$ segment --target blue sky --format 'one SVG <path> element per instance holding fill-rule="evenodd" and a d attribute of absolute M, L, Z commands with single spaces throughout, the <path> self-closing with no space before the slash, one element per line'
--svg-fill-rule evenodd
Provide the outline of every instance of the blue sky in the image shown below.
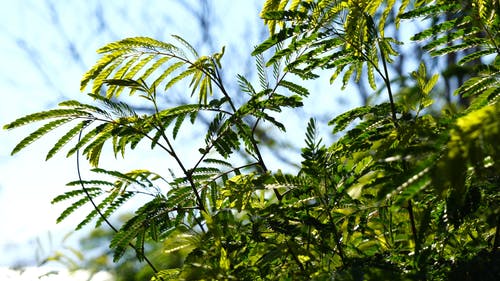
<path fill-rule="evenodd" d="M 221 46 L 226 45 L 226 54 L 223 63 L 230 79 L 232 74 L 249 72 L 245 63 L 249 58 L 250 47 L 258 44 L 263 25 L 258 18 L 260 1 L 239 1 L 223 0 L 211 1 L 213 45 L 203 44 L 198 22 L 188 7 L 194 7 L 195 12 L 201 9 L 200 1 L 184 1 L 190 4 L 184 5 L 179 1 L 152 0 L 148 1 L 84 1 L 30 0 L 4 1 L 0 14 L 0 96 L 0 124 L 3 125 L 23 115 L 52 108 L 65 99 L 89 100 L 79 90 L 80 76 L 97 60 L 96 49 L 109 42 L 132 36 L 148 36 L 167 41 L 170 34 L 179 34 L 196 46 L 201 46 L 202 52 L 210 49 L 219 50 Z M 10 156 L 11 149 L 25 136 L 36 129 L 36 125 L 10 131 L 0 130 L 0 219 L 1 223 L 0 242 L 0 265 L 31 264 L 35 261 L 36 238 L 40 238 L 47 254 L 52 249 L 48 242 L 49 232 L 54 241 L 53 249 L 57 249 L 59 241 L 74 227 L 79 218 L 75 216 L 59 225 L 54 224 L 57 217 L 67 204 L 50 205 L 51 199 L 66 190 L 65 183 L 76 179 L 75 160 L 63 158 L 63 153 L 48 162 L 44 162 L 45 154 L 58 137 L 45 137 L 27 149 L 14 156 Z M 343 111 L 349 99 L 351 107 L 359 98 L 352 92 L 342 93 L 343 102 L 339 102 L 340 92 L 335 97 L 327 78 L 317 81 L 309 88 L 317 93 L 299 113 L 312 113 L 317 110 L 321 100 L 328 99 L 338 107 L 331 109 L 336 113 Z M 153 170 L 160 165 L 166 165 L 165 160 L 154 153 L 141 151 L 132 154 L 123 162 L 107 156 L 102 163 L 124 171 L 134 168 L 149 168 Z M 302 145 L 303 131 L 308 120 L 296 115 L 287 115 L 287 122 L 296 126 L 301 131 L 291 128 L 285 138 L 293 139 L 297 146 Z M 280 168 L 278 162 L 272 169 Z"/>

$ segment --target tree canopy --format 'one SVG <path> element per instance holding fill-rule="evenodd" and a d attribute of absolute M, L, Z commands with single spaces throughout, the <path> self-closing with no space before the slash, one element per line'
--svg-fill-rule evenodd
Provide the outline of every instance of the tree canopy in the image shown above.
<path fill-rule="evenodd" d="M 260 14 L 269 30 L 269 37 L 253 50 L 258 78 L 255 82 L 240 74 L 231 81 L 240 89 L 231 91 L 222 77 L 225 49 L 204 56 L 180 36 L 174 35 L 166 42 L 146 37 L 127 38 L 108 44 L 97 50 L 101 57 L 82 77 L 81 86 L 96 102 L 88 105 L 73 99 L 61 102 L 57 108 L 24 116 L 4 126 L 6 130 L 45 120 L 39 128 L 18 143 L 11 153 L 17 153 L 45 135 L 63 128 L 65 132 L 46 154 L 47 160 L 67 147 L 66 157 L 75 157 L 79 167 L 81 154 L 93 167 L 94 179 L 82 179 L 78 168 L 78 179 L 67 184 L 72 189 L 54 198 L 53 203 L 71 202 L 57 220 L 63 220 L 87 203 L 95 207 L 76 228 L 95 222 L 96 228 L 106 224 L 115 231 L 110 240 L 115 262 L 131 253 L 151 268 L 153 280 L 468 280 L 479 276 L 484 280 L 499 280 L 500 206 L 499 202 L 500 76 L 500 3 L 493 0 L 456 1 L 266 0 Z M 297 173 L 269 169 L 262 148 L 269 144 L 260 135 L 264 123 L 284 132 L 289 125 L 281 112 L 285 109 L 297 110 L 312 94 L 302 81 L 316 79 L 326 73 L 332 82 L 340 80 L 343 87 L 367 83 L 371 91 L 364 105 L 330 118 L 328 124 L 337 138 L 329 144 L 320 138 L 319 121 L 309 116 Z M 142 142 L 173 160 L 177 168 L 158 167 L 158 171 L 143 170 L 120 171 L 99 166 L 100 155 L 110 150 L 117 158 L 138 147 Z M 145 194 L 150 198 L 120 227 L 113 226 L 109 219 L 124 203 Z M 395 71 L 403 58 L 402 46 L 411 46 L 422 55 L 422 61 L 408 73 Z M 158 102 L 158 97 L 170 95 L 175 86 L 191 98 L 191 103 L 168 105 Z M 150 243 L 160 244 L 162 258 L 181 261 L 160 266 L 147 256 Z M 179 142 L 178 136 L 191 126 L 203 126 L 204 134 L 189 144 Z M 395 30 L 407 32 L 414 22 L 429 21 L 428 26 L 412 35 L 410 42 L 400 41 Z M 147 102 L 152 110 L 139 112 L 123 98 L 124 93 Z M 179 152 L 179 146 L 195 152 L 198 157 L 189 159 Z M 445 68 L 440 73 L 432 70 L 444 60 Z M 447 95 L 451 82 L 456 84 L 453 97 Z"/>

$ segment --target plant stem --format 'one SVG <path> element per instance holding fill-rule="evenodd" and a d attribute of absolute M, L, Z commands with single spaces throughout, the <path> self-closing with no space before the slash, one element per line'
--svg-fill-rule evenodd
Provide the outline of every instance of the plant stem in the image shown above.
<path fill-rule="evenodd" d="M 417 231 L 415 221 L 413 210 L 412 201 L 410 200 L 412 199 L 408 200 L 408 207 L 407 207 L 409 215 L 410 221 L 413 237 L 415 244 L 415 248 L 417 252 L 418 248 L 417 242 L 418 243 Z M 416 252 L 415 255 L 417 254 Z"/>
<path fill-rule="evenodd" d="M 394 123 L 395 127 L 398 128 L 398 124 L 397 120 L 396 111 L 391 85 L 389 78 L 388 70 L 387 65 L 386 59 L 385 57 L 386 55 L 383 49 L 380 44 L 380 41 L 378 41 L 378 45 L 380 50 L 382 62 L 383 66 L 384 74 L 382 77 L 386 86 L 388 94 L 391 107 L 392 118 Z"/>
<path fill-rule="evenodd" d="M 254 137 L 254 132 L 257 125 L 260 119 L 259 117 L 256 122 L 252 128 L 252 133 L 249 137 L 256 154 L 256 159 L 259 165 L 264 173 L 268 171 L 266 166 L 262 155 L 258 146 L 257 142 Z M 217 67 L 215 67 L 215 78 L 213 75 L 212 78 L 214 80 L 224 96 L 228 101 L 230 106 L 235 114 L 238 112 L 228 93 L 225 88 L 221 77 Z M 274 189 L 273 190 L 279 202 L 283 197 L 278 190 Z M 243 119 L 240 117 L 238 117 L 238 121 L 243 123 Z M 240 127 L 240 124 L 236 123 L 236 126 Z M 240 129 L 242 132 L 243 130 L 241 127 Z"/>
<path fill-rule="evenodd" d="M 157 118 L 155 118 L 158 124 L 157 130 L 161 131 L 162 138 L 164 139 L 168 147 L 166 150 L 175 160 L 178 164 L 186 178 L 188 180 L 194 195 L 195 195 L 198 206 L 200 212 L 206 212 L 205 206 L 203 201 L 201 197 L 196 188 L 195 182 L 192 177 L 192 172 L 188 171 L 183 164 L 181 160 L 175 151 L 174 148 L 169 139 L 166 135 L 164 130 L 161 128 L 163 127 L 160 120 Z M 155 116 L 158 116 L 159 112 L 159 109 L 155 98 L 150 99 L 153 103 L 156 112 Z M 195 216 L 194 218 L 202 231 L 205 232 L 203 225 L 199 219 Z"/>
<path fill-rule="evenodd" d="M 334 219 L 330 212 L 328 210 L 327 214 L 330 221 L 330 225 L 331 225 L 336 246 L 338 250 L 340 258 L 343 264 L 345 264 L 346 260 L 345 254 L 342 247 L 342 243 L 340 238 L 339 235 L 337 227 L 336 227 Z M 321 200 L 320 201 L 325 207 L 329 207 L 328 203 L 325 200 L 323 196 L 319 196 L 317 197 Z"/>
<path fill-rule="evenodd" d="M 118 229 L 113 226 L 105 216 L 99 208 L 88 191 L 83 182 L 81 175 L 80 168 L 79 149 L 77 149 L 76 154 L 77 175 L 78 175 L 79 182 L 85 194 L 98 214 L 107 225 L 116 233 L 118 233 Z M 142 252 L 142 257 L 150 267 L 156 275 L 158 271 L 154 265 L 152 263 L 145 255 L 143 251 Z M 139 252 L 136 247 L 131 243 L 127 244 L 135 250 L 136 254 L 140 253 Z M 80 130 L 78 138 L 78 142 L 80 142 L 83 130 L 84 129 Z"/>
<path fill-rule="evenodd" d="M 378 41 L 384 73 L 382 77 L 386 86 L 390 102 L 391 108 L 391 113 L 395 128 L 399 128 L 398 119 L 397 121 L 396 110 L 392 90 L 390 81 L 389 76 L 385 52 L 379 41 Z M 414 216 L 413 207 L 411 199 L 408 199 L 408 205 L 407 210 L 408 210 L 411 227 L 412 232 L 415 245 L 415 251 L 417 251 L 419 247 L 418 246 L 418 241 L 416 225 Z M 404 167 L 406 171 L 406 163 L 403 163 Z M 417 254 L 415 252 L 415 257 Z"/>

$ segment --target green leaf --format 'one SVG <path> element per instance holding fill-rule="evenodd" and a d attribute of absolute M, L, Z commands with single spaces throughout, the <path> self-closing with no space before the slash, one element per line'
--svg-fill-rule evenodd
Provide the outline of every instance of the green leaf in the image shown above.
<path fill-rule="evenodd" d="M 375 76 L 374 72 L 375 70 L 372 64 L 367 64 L 367 68 L 368 80 L 369 84 L 372 89 L 376 89 L 377 87 L 375 80 Z"/>
<path fill-rule="evenodd" d="M 122 74 L 117 72 L 114 77 L 114 78 L 119 79 L 133 79 L 139 71 L 143 69 L 143 68 L 157 57 L 156 53 L 151 55 L 148 55 L 143 58 L 139 60 L 131 60 L 136 64 L 127 72 Z M 146 81 L 143 79 L 136 79 L 139 81 Z M 115 97 L 120 95 L 115 93 Z M 148 66 L 147 70 L 151 69 Z M 120 76 L 117 75 L 120 74 Z"/>
<path fill-rule="evenodd" d="M 426 5 L 405 13 L 399 15 L 400 18 L 405 19 L 412 19 L 437 14 L 443 11 L 451 11 L 455 9 L 460 7 L 458 3 L 453 3 L 451 4 L 442 4 L 430 5 Z"/>
<path fill-rule="evenodd" d="M 12 122 L 3 126 L 4 129 L 11 129 L 19 127 L 31 123 L 41 121 L 48 119 L 59 118 L 89 118 L 93 116 L 85 111 L 74 109 L 52 109 L 54 110 L 44 111 L 27 115 L 23 117 L 19 118 Z"/>
<path fill-rule="evenodd" d="M 304 97 L 305 97 L 309 96 L 309 92 L 306 88 L 299 85 L 295 83 L 285 80 L 281 80 L 279 84 L 279 86 L 285 87 L 286 88 L 292 92 Z"/>
<path fill-rule="evenodd" d="M 181 50 L 171 44 L 147 37 L 130 37 L 132 38 L 127 38 L 114 42 L 108 44 L 101 48 L 97 50 L 97 53 L 101 53 L 114 52 L 124 50 L 135 50 L 139 48 L 142 48 L 146 50 L 152 50 L 163 49 L 175 53 Z"/>
<path fill-rule="evenodd" d="M 470 49 L 483 44 L 484 43 L 484 39 L 476 38 L 468 38 L 470 39 L 466 39 L 464 43 L 458 44 L 451 46 L 432 51 L 429 53 L 433 56 L 440 56 L 452 53 L 455 53 L 462 50 Z"/>
<path fill-rule="evenodd" d="M 191 52 L 192 55 L 196 58 L 200 57 L 199 56 L 197 52 L 194 48 L 194 47 L 181 37 L 177 35 L 172 35 L 172 37 L 173 37 L 178 41 Z"/>
<path fill-rule="evenodd" d="M 162 66 L 172 58 L 168 56 L 164 56 L 156 60 L 152 65 L 147 68 L 144 72 L 137 80 L 140 81 L 146 81 L 149 76 L 159 68 Z M 152 88 L 156 87 L 163 79 L 161 79 L 162 76 L 165 77 L 169 74 L 168 73 L 166 74 L 162 74 L 158 79 L 158 81 L 154 81 L 152 84 Z M 181 65 L 183 65 L 183 63 L 181 62 L 177 62 Z M 124 77 L 127 78 L 134 78 L 132 77 Z M 133 90 L 132 89 L 131 94 L 133 94 Z"/>
<path fill-rule="evenodd" d="M 111 64 L 106 68 L 102 69 L 93 79 L 93 84 L 91 92 L 96 95 L 100 95 L 102 87 L 103 87 L 105 81 L 123 62 L 126 58 L 125 57 L 122 57 L 118 58 Z M 113 93 L 107 92 L 105 93 L 106 98 L 111 99 Z"/>
<path fill-rule="evenodd" d="M 194 112 L 199 111 L 204 107 L 198 104 L 184 104 L 186 105 L 182 105 L 164 110 L 160 112 L 159 113 L 160 118 L 171 117 L 176 117 L 181 115 L 185 115 Z"/>
<path fill-rule="evenodd" d="M 135 62 L 137 60 L 139 60 L 139 57 L 135 58 L 130 58 L 116 70 L 113 76 L 110 80 L 117 80 L 122 79 L 132 66 Z M 106 96 L 110 98 L 114 96 L 118 97 L 121 92 L 124 88 L 124 87 L 117 85 L 113 85 L 107 89 L 106 92 Z M 111 85 L 107 83 L 106 83 L 107 79 L 103 80 L 103 84 L 104 84 Z"/>
<path fill-rule="evenodd" d="M 267 76 L 266 69 L 266 65 L 264 60 L 264 56 L 261 54 L 256 54 L 256 64 L 259 81 L 260 81 L 260 85 L 262 89 L 266 89 L 269 88 L 269 82 Z"/>
<path fill-rule="evenodd" d="M 49 132 L 53 131 L 56 128 L 60 126 L 73 120 L 72 118 L 69 118 L 65 119 L 58 119 L 50 122 L 44 125 L 29 135 L 19 142 L 11 152 L 11 156 L 15 154 L 41 137 Z"/>
<path fill-rule="evenodd" d="M 278 33 L 274 34 L 254 49 L 252 53 L 252 56 L 257 56 L 255 55 L 260 54 L 279 43 L 282 42 L 301 31 L 306 29 L 308 25 L 298 25 L 292 28 L 287 28 L 281 29 Z"/>
<path fill-rule="evenodd" d="M 105 129 L 98 133 L 94 140 L 85 147 L 83 151 L 83 154 L 87 156 L 87 158 L 91 164 L 92 166 L 97 167 L 100 159 L 101 152 L 105 142 L 112 138 L 113 136 L 112 130 L 114 126 L 114 124 L 109 124 L 111 125 L 105 128 Z"/>
<path fill-rule="evenodd" d="M 255 96 L 256 92 L 254 88 L 248 80 L 243 76 L 238 74 L 237 77 L 239 88 L 244 92 L 245 92 Z"/>
<path fill-rule="evenodd" d="M 108 79 L 104 80 L 104 83 L 108 85 L 118 86 L 123 87 L 127 87 L 132 89 L 139 90 L 143 92 L 147 92 L 148 90 L 149 89 L 145 88 L 143 84 L 138 81 L 128 78 L 124 79 Z"/>
<path fill-rule="evenodd" d="M 272 124 L 278 128 L 282 131 L 285 132 L 286 130 L 285 125 L 279 122 L 273 117 L 269 115 L 264 112 L 257 112 L 253 115 L 262 118 L 267 121 L 268 121 Z"/>
<path fill-rule="evenodd" d="M 464 65 L 468 63 L 482 58 L 488 55 L 493 54 L 497 51 L 496 50 L 495 48 L 485 48 L 487 49 L 477 51 L 470 54 L 462 58 L 461 58 L 457 64 L 460 65 Z"/>
<path fill-rule="evenodd" d="M 492 76 L 474 77 L 468 80 L 464 83 L 457 89 L 455 90 L 454 95 L 460 95 L 463 97 L 468 97 L 473 95 L 477 95 L 489 88 L 497 85 L 498 82 L 494 75 L 490 75 Z"/>
<path fill-rule="evenodd" d="M 427 82 L 423 88 L 422 89 L 422 90 L 425 95 L 429 94 L 434 87 L 437 83 L 439 78 L 439 74 L 434 74 Z"/>
<path fill-rule="evenodd" d="M 86 188 L 86 190 L 80 188 L 75 190 L 69 191 L 55 197 L 51 202 L 51 204 L 59 203 L 59 202 L 73 198 L 77 196 L 86 196 L 86 192 L 87 192 L 92 195 L 96 196 L 102 193 L 102 189 L 100 188 L 95 187 L 93 188 Z M 80 181 L 75 182 L 79 185 L 80 185 Z"/>
<path fill-rule="evenodd" d="M 133 177 L 131 177 L 131 176 L 115 170 L 108 170 L 100 168 L 94 168 L 90 171 L 97 173 L 105 174 L 116 178 L 126 182 L 134 183 L 144 187 L 143 183 L 142 183 Z"/>
<path fill-rule="evenodd" d="M 78 181 L 73 181 L 66 184 L 68 186 L 81 186 L 82 184 L 87 185 L 101 185 L 110 187 L 114 186 L 114 184 L 110 182 L 101 180 L 76 180 Z M 87 189 L 89 189 L 88 187 Z"/>
<path fill-rule="evenodd" d="M 165 80 L 167 76 L 168 76 L 181 67 L 185 65 L 185 62 L 181 61 L 180 61 L 170 65 L 165 71 L 163 71 L 161 75 L 154 81 L 152 85 L 158 86 L 160 84 Z"/>
<path fill-rule="evenodd" d="M 447 21 L 446 21 L 442 23 L 434 25 L 432 27 L 425 30 L 416 34 L 412 37 L 409 39 L 416 41 L 423 40 L 429 38 L 445 31 L 448 31 L 456 27 L 457 23 L 457 22 L 462 19 L 455 19 Z"/>
<path fill-rule="evenodd" d="M 173 136 L 174 140 L 176 138 L 182 124 L 185 119 L 186 115 L 184 114 L 177 116 L 177 118 L 173 129 Z"/>
<path fill-rule="evenodd" d="M 56 220 L 57 223 L 59 223 L 69 216 L 71 214 L 80 209 L 81 205 L 82 206 L 90 201 L 90 198 L 85 195 L 85 196 L 78 200 L 72 203 L 72 205 L 66 208 L 59 216 Z M 95 194 L 90 193 L 91 197 L 95 197 L 101 193 L 93 193 Z"/>
<path fill-rule="evenodd" d="M 68 100 L 60 103 L 58 105 L 62 107 L 72 107 L 75 109 L 82 110 L 86 110 L 100 114 L 106 116 L 108 115 L 106 111 L 96 106 L 93 106 L 88 104 L 84 104 L 78 101 L 74 100 Z"/>
<path fill-rule="evenodd" d="M 389 116 L 391 109 L 390 103 L 384 103 L 374 106 L 364 106 L 353 109 L 346 112 L 340 115 L 329 121 L 328 125 L 334 125 L 333 133 L 339 132 L 343 130 L 353 121 L 357 118 L 362 118 L 366 115 L 371 113 L 379 116 L 384 115 Z"/>
<path fill-rule="evenodd" d="M 458 41 L 464 38 L 475 36 L 479 31 L 480 33 L 480 29 L 476 28 L 472 27 L 474 28 L 460 29 L 456 30 L 453 32 L 444 36 L 435 39 L 422 47 L 424 50 L 428 51 L 432 51 L 442 45 L 447 45 L 451 42 L 456 41 Z"/>
<path fill-rule="evenodd" d="M 232 164 L 226 161 L 218 159 L 211 158 L 207 158 L 203 160 L 206 163 L 214 164 L 227 167 L 232 168 Z"/>
<path fill-rule="evenodd" d="M 80 91 L 84 90 L 91 80 L 95 79 L 105 68 L 116 60 L 120 59 L 121 56 L 129 52 L 127 51 L 129 50 L 120 50 L 109 54 L 108 54 L 104 56 L 88 71 L 83 75 L 80 85 Z"/>
<path fill-rule="evenodd" d="M 165 85 L 164 90 L 166 91 L 169 89 L 178 82 L 193 74 L 197 73 L 199 70 L 195 68 L 188 68 L 172 79 Z"/>
<path fill-rule="evenodd" d="M 66 156 L 67 157 L 71 156 L 73 154 L 84 146 L 89 142 L 101 132 L 105 130 L 110 130 L 112 125 L 108 123 L 104 123 L 97 126 L 84 135 L 83 136 L 73 148 L 69 150 Z"/>
<path fill-rule="evenodd" d="M 81 122 L 74 127 L 70 130 L 64 135 L 60 138 L 47 154 L 46 156 L 46 160 L 50 159 L 51 158 L 65 145 L 72 139 L 82 130 L 89 125 L 89 124 L 93 122 L 90 120 L 86 120 Z"/>

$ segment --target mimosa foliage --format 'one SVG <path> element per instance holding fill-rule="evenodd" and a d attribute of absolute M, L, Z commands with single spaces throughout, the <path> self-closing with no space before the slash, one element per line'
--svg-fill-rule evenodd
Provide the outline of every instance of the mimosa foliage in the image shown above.
<path fill-rule="evenodd" d="M 258 84 L 239 74 L 234 80 L 241 93 L 229 93 L 220 74 L 224 49 L 212 55 L 202 56 L 180 36 L 173 36 L 174 44 L 144 37 L 127 38 L 99 48 L 101 59 L 82 77 L 82 90 L 89 88 L 94 104 L 84 104 L 73 100 L 60 103 L 58 108 L 24 116 L 3 127 L 11 129 L 37 122 L 46 122 L 20 142 L 11 153 L 17 153 L 45 135 L 66 127 L 65 132 L 48 151 L 47 160 L 68 146 L 67 156 L 83 154 L 93 167 L 92 171 L 109 179 L 78 180 L 67 184 L 76 188 L 54 198 L 53 203 L 73 200 L 57 220 L 63 220 L 89 202 L 95 208 L 77 225 L 78 229 L 96 219 L 96 227 L 107 221 L 127 200 L 150 197 L 113 236 L 110 245 L 117 261 L 132 247 L 139 261 L 145 260 L 155 271 L 154 280 L 440 280 L 481 273 L 488 280 L 499 280 L 498 261 L 500 238 L 499 156 L 500 22 L 498 1 L 400 1 L 266 0 L 261 15 L 270 32 L 270 37 L 254 49 Z M 264 121 L 284 132 L 290 125 L 280 113 L 283 109 L 300 107 L 309 94 L 299 79 L 314 79 L 325 69 L 331 71 L 331 83 L 341 76 L 342 88 L 366 78 L 371 88 L 387 94 L 387 101 L 355 108 L 334 117 L 328 123 L 338 138 L 333 143 L 325 143 L 319 136 L 318 121 L 311 118 L 307 125 L 300 169 L 297 173 L 268 170 L 262 150 L 261 125 Z M 398 45 L 413 43 L 432 58 L 451 55 L 457 57 L 457 67 L 474 67 L 454 93 L 469 102 L 468 106 L 452 111 L 434 104 L 441 91 L 441 75 L 429 70 L 423 62 L 405 78 L 413 82 L 410 88 L 396 88 L 388 67 L 400 56 Z M 152 149 L 164 152 L 178 168 L 180 175 L 134 170 L 126 173 L 100 168 L 100 156 L 110 148 L 116 157 L 137 148 L 140 142 L 147 142 Z M 166 256 L 183 253 L 182 267 L 157 269 L 147 257 L 146 241 L 160 242 Z M 176 149 L 181 133 L 205 123 L 205 133 L 192 149 L 198 158 L 188 160 Z M 414 42 L 402 42 L 388 35 L 388 28 L 404 28 L 424 19 L 433 19 L 433 24 L 411 36 Z M 158 97 L 180 94 L 178 89 L 197 100 L 191 104 L 165 105 Z M 124 92 L 147 102 L 152 110 L 147 114 L 140 114 L 120 96 Z M 473 269 L 478 261 L 497 268 Z"/>

